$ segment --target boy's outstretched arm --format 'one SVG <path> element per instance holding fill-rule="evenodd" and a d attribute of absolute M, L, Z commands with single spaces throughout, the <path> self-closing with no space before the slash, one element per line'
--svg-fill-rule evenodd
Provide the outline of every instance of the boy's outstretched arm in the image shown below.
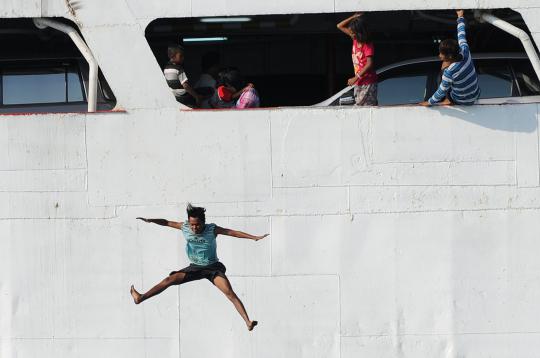
<path fill-rule="evenodd" d="M 135 218 L 138 219 L 148 223 L 153 223 L 162 226 L 166 226 L 171 227 L 177 229 L 182 229 L 183 223 L 184 222 L 179 222 L 169 221 L 165 219 L 150 219 L 139 217 Z"/>
<path fill-rule="evenodd" d="M 215 229 L 215 234 L 218 235 L 220 234 L 239 238 L 243 238 L 250 239 L 256 241 L 263 239 L 269 235 L 270 234 L 266 234 L 259 236 L 252 235 L 241 231 L 233 230 L 216 226 Z"/>
<path fill-rule="evenodd" d="M 356 18 L 357 18 L 363 15 L 362 13 L 355 13 L 355 14 L 351 16 L 337 24 L 337 28 L 352 38 L 353 38 L 353 34 L 351 30 L 348 27 L 349 23 Z"/>
<path fill-rule="evenodd" d="M 464 11 L 462 10 L 458 10 L 456 11 L 457 17 L 457 37 L 459 46 L 462 52 L 469 52 L 469 48 L 466 37 L 466 26 L 464 16 Z"/>
<path fill-rule="evenodd" d="M 428 101 L 420 103 L 420 105 L 426 106 L 430 106 L 434 105 L 439 102 L 443 101 L 446 97 L 447 94 L 450 89 L 451 85 L 453 81 L 451 77 L 445 72 L 443 72 L 442 80 L 437 90 Z"/>

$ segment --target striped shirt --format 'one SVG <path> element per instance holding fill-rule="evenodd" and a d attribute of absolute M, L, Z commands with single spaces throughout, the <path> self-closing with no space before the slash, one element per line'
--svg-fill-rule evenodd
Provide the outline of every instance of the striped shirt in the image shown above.
<path fill-rule="evenodd" d="M 171 62 L 169 62 L 165 67 L 163 72 L 166 80 L 176 98 L 183 95 L 187 92 L 184 88 L 183 85 L 188 79 L 186 74 L 182 66 Z"/>
<path fill-rule="evenodd" d="M 454 62 L 443 71 L 442 80 L 438 89 L 428 101 L 430 105 L 432 105 L 443 100 L 449 92 L 450 99 L 456 104 L 463 105 L 472 105 L 478 98 L 480 94 L 480 89 L 478 83 L 478 79 L 473 62 L 472 58 L 466 38 L 465 25 L 465 21 L 463 17 L 459 17 L 457 20 L 458 43 L 460 48 L 460 53 L 463 57 L 462 61 Z"/>

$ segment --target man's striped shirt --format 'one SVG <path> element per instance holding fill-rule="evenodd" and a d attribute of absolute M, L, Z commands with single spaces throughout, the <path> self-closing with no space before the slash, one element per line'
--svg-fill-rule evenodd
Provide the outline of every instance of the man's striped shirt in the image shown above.
<path fill-rule="evenodd" d="M 184 89 L 183 85 L 188 79 L 183 67 L 180 65 L 169 62 L 165 67 L 163 72 L 166 80 L 173 93 L 176 97 L 180 97 L 188 92 Z"/>
<path fill-rule="evenodd" d="M 466 38 L 465 25 L 465 21 L 463 17 L 458 17 L 457 23 L 458 42 L 463 59 L 458 62 L 454 62 L 443 71 L 442 80 L 438 89 L 429 100 L 429 104 L 432 105 L 443 100 L 448 92 L 451 99 L 455 104 L 464 105 L 472 105 L 478 98 L 480 94 L 480 89 L 478 83 L 478 79 Z"/>

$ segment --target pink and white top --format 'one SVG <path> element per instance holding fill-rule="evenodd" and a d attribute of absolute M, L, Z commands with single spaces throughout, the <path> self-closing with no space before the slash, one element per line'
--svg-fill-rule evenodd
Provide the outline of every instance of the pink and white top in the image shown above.
<path fill-rule="evenodd" d="M 352 49 L 352 59 L 355 75 L 358 77 L 359 72 L 365 67 L 367 62 L 367 58 L 374 55 L 374 48 L 373 43 L 360 43 L 354 38 Z M 356 85 L 367 85 L 372 84 L 377 82 L 377 77 L 376 73 L 373 68 L 366 72 L 360 77 L 357 80 Z"/>

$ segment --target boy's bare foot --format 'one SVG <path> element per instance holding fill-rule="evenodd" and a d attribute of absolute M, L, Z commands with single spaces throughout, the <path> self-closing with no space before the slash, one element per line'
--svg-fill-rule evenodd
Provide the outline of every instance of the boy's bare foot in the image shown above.
<path fill-rule="evenodd" d="M 139 304 L 141 301 L 141 297 L 142 295 L 138 292 L 135 289 L 133 285 L 131 285 L 131 287 L 130 292 L 134 300 L 135 304 Z"/>
<path fill-rule="evenodd" d="M 258 323 L 258 321 L 250 321 L 250 324 L 248 326 L 248 331 L 252 331 Z"/>
<path fill-rule="evenodd" d="M 440 105 L 447 105 L 445 106 L 453 105 L 453 103 L 447 98 L 444 99 L 444 100 L 440 102 Z"/>

